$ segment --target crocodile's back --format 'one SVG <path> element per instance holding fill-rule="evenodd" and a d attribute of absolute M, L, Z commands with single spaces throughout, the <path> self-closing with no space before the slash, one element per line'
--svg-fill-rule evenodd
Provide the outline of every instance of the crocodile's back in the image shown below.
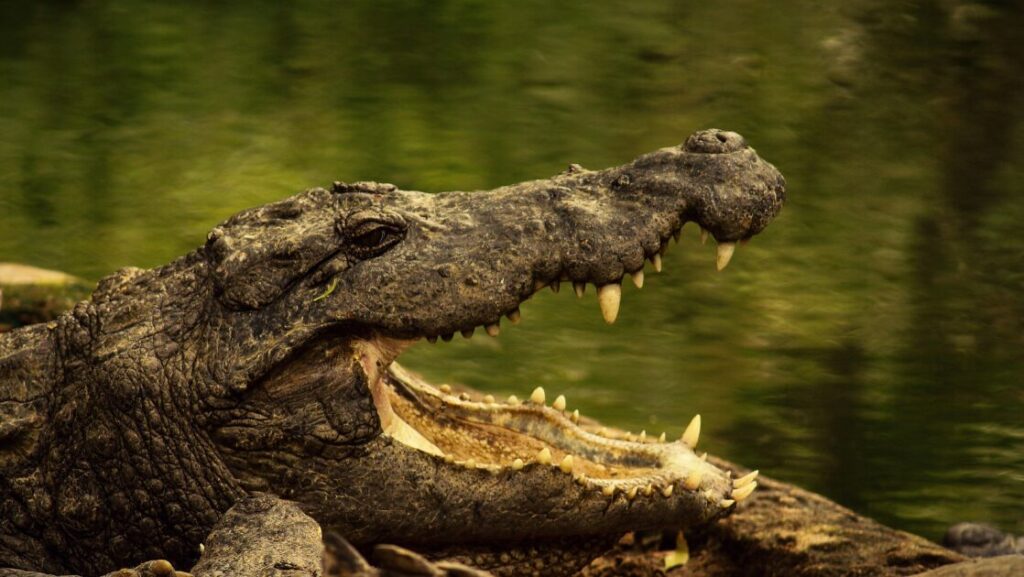
<path fill-rule="evenodd" d="M 30 462 L 41 427 L 47 412 L 47 405 L 54 384 L 52 324 L 48 325 L 39 324 L 0 334 L 0 472 L 8 474 L 16 473 L 19 467 Z"/>

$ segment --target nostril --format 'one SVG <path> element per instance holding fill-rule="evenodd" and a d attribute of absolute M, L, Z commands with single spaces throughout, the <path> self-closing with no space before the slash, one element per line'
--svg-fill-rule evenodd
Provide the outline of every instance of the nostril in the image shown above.
<path fill-rule="evenodd" d="M 738 133 L 716 129 L 710 129 L 693 133 L 684 144 L 684 150 L 690 152 L 712 154 L 728 153 L 742 150 L 747 147 L 745 139 Z"/>

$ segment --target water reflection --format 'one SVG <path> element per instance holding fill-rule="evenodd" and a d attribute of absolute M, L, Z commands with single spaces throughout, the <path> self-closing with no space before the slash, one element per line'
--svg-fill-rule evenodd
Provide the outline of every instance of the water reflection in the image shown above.
<path fill-rule="evenodd" d="M 593 295 L 541 294 L 523 308 L 524 323 L 498 338 L 413 348 L 405 361 L 437 381 L 461 381 L 492 392 L 525 394 L 537 384 L 568 394 L 571 406 L 630 429 L 679 435 L 693 411 L 704 414 L 706 448 L 816 490 L 892 524 L 935 537 L 952 521 L 981 518 L 1023 532 L 1024 470 L 1024 260 L 1021 133 L 1023 12 L 1013 3 L 859 1 L 828 8 L 797 1 L 686 4 L 653 0 L 567 4 L 474 2 L 173 4 L 25 3 L 0 7 L 0 257 L 98 277 L 125 265 L 156 266 L 197 246 L 211 226 L 236 210 L 334 180 L 381 179 L 424 190 L 483 188 L 553 174 L 570 162 L 601 168 L 676 142 L 697 128 L 718 126 L 739 131 L 788 177 L 791 202 L 777 223 L 740 252 L 724 274 L 713 273 L 713 254 L 690 229 L 643 291 L 626 289 L 620 321 L 612 328 L 602 324 Z"/>

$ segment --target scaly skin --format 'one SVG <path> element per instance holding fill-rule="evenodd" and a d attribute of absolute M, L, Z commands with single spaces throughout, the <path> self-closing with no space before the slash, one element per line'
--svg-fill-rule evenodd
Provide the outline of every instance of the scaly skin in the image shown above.
<path fill-rule="evenodd" d="M 696 132 L 683 146 L 661 149 L 620 167 L 594 172 L 574 167 L 562 175 L 483 192 L 427 194 L 376 183 L 338 184 L 236 214 L 211 232 L 204 247 L 166 266 L 147 271 L 129 268 L 101 281 L 92 297 L 55 321 L 0 335 L 0 567 L 94 575 L 159 557 L 188 568 L 197 558 L 199 544 L 226 510 L 253 491 L 272 492 L 297 502 L 328 531 L 337 531 L 359 547 L 389 541 L 480 566 L 499 574 L 520 574 L 526 565 L 549 575 L 570 574 L 624 531 L 701 524 L 731 511 L 734 486 L 727 473 L 699 459 L 687 444 L 605 438 L 544 403 L 516 405 L 455 397 L 432 387 L 391 363 L 410 342 L 496 324 L 544 284 L 565 280 L 599 286 L 606 320 L 615 318 L 617 286 L 625 275 L 640 270 L 688 220 L 713 234 L 726 256 L 734 243 L 760 232 L 782 207 L 784 179 L 733 132 Z"/>

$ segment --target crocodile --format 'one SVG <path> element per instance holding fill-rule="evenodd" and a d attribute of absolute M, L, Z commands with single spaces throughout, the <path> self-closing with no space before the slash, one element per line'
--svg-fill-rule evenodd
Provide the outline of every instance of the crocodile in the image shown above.
<path fill-rule="evenodd" d="M 52 321 L 0 334 L 0 567 L 57 574 L 97 575 L 159 557 L 181 567 L 192 567 L 210 530 L 232 505 L 255 493 L 271 493 L 295 502 L 327 531 L 338 533 L 359 548 L 387 542 L 503 575 L 570 575 L 628 531 L 696 526 L 729 514 L 756 486 L 752 475 L 736 478 L 695 451 L 701 422 L 697 416 L 679 441 L 608 434 L 538 388 L 528 398 L 501 400 L 432 385 L 395 362 L 416 341 L 471 337 L 478 327 L 497 337 L 502 317 L 516 323 L 520 305 L 543 287 L 570 281 L 579 295 L 593 284 L 604 320 L 615 322 L 625 277 L 640 285 L 647 262 L 659 271 L 666 244 L 690 221 L 718 242 L 717 267 L 727 266 L 738 244 L 760 232 L 778 214 L 785 200 L 785 179 L 736 133 L 712 129 L 694 133 L 683 144 L 650 152 L 624 165 L 597 171 L 574 166 L 551 178 L 474 192 L 423 193 L 376 182 L 338 183 L 238 213 L 211 230 L 203 247 L 151 271 L 128 267 L 100 281 L 91 297 Z"/>

